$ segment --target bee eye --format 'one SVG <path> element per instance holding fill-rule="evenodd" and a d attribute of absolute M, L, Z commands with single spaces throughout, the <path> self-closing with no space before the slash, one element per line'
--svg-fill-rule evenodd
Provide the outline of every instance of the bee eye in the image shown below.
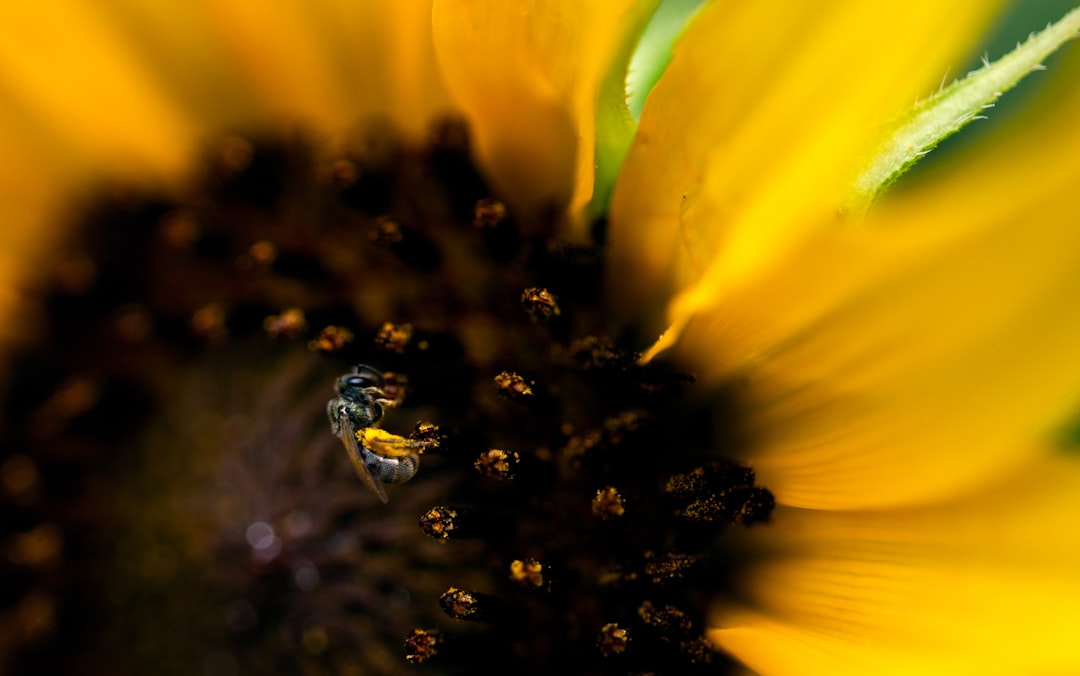
<path fill-rule="evenodd" d="M 383 374 L 379 371 L 369 366 L 361 364 L 356 367 L 355 372 L 346 382 L 350 386 L 364 388 L 371 387 L 382 386 L 384 379 Z"/>
<path fill-rule="evenodd" d="M 346 379 L 345 384 L 350 387 L 363 388 L 373 387 L 377 385 L 377 382 L 366 376 L 354 375 Z"/>

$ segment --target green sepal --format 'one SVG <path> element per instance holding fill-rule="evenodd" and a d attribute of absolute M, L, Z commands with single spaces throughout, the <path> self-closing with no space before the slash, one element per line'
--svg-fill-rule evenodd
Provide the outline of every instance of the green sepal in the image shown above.
<path fill-rule="evenodd" d="M 627 20 L 627 28 L 615 57 L 612 62 L 607 73 L 600 83 L 597 102 L 597 113 L 594 190 L 592 198 L 587 208 L 587 215 L 591 221 L 600 218 L 606 211 L 614 183 L 637 129 L 637 123 L 628 108 L 626 82 L 631 60 L 641 37 L 660 0 L 645 0 L 636 4 Z"/>
<path fill-rule="evenodd" d="M 984 61 L 984 66 L 939 91 L 917 105 L 895 124 L 878 151 L 856 181 L 849 205 L 849 212 L 861 213 L 903 174 L 944 140 L 972 121 L 983 118 L 985 110 L 992 107 L 995 101 L 1032 71 L 1042 70 L 1042 62 L 1062 45 L 1077 36 L 1080 31 L 1080 8 L 1076 8 L 1058 22 L 1033 35 L 1008 54 L 994 62 Z"/>

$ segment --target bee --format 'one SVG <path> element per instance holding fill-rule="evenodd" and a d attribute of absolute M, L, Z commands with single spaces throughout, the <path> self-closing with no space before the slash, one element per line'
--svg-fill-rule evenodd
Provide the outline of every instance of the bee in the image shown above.
<path fill-rule="evenodd" d="M 384 504 L 389 501 L 383 485 L 404 483 L 414 476 L 418 468 L 420 454 L 428 444 L 423 441 L 404 438 L 376 428 L 384 414 L 384 407 L 396 406 L 400 398 L 391 395 L 395 388 L 387 385 L 383 373 L 369 366 L 359 364 L 353 372 L 339 377 L 334 387 L 338 396 L 328 401 L 327 412 L 333 434 L 340 438 L 360 479 Z"/>

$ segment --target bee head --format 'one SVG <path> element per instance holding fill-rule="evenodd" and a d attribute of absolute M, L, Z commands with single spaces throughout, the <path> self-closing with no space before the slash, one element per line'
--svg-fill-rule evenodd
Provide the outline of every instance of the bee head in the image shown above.
<path fill-rule="evenodd" d="M 383 398 L 384 377 L 381 372 L 367 365 L 358 365 L 352 373 L 343 375 L 338 378 L 335 388 L 339 396 L 347 400 L 358 401 L 365 399 L 372 401 Z"/>

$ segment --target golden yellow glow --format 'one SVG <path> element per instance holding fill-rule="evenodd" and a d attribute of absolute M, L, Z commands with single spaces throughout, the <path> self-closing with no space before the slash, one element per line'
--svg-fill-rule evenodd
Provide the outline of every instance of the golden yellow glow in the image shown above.
<path fill-rule="evenodd" d="M 1001 674 L 1075 672 L 1080 658 L 1073 637 L 1077 628 L 1073 610 L 1080 601 L 1080 546 L 1070 534 L 1080 529 L 1080 512 L 1075 508 L 1080 484 L 1080 465 L 1073 458 L 1049 458 L 1022 472 L 988 485 L 979 494 L 903 510 L 834 512 L 792 509 L 780 511 L 770 532 L 749 533 L 762 544 L 782 543 L 783 553 L 772 555 L 739 589 L 747 594 L 742 606 L 727 605 L 715 614 L 710 640 L 744 659 L 760 673 Z"/>

